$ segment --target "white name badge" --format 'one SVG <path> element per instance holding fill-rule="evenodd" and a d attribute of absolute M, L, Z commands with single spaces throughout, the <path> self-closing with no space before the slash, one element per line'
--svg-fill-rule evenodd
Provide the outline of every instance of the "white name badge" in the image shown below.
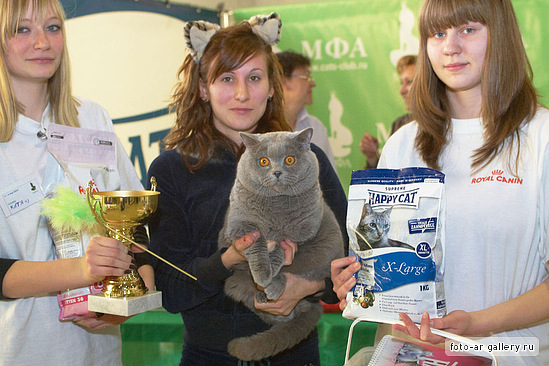
<path fill-rule="evenodd" d="M 31 174 L 21 180 L 1 191 L 0 192 L 1 197 L 0 201 L 0 205 L 6 217 L 8 217 L 40 201 L 45 198 L 37 178 L 36 174 Z"/>

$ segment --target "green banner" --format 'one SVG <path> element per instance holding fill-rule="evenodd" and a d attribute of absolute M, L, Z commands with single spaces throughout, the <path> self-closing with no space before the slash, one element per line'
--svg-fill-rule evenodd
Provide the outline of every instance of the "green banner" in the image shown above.
<path fill-rule="evenodd" d="M 400 85 L 395 66 L 398 59 L 405 54 L 417 54 L 419 43 L 417 24 L 417 16 L 422 0 L 393 1 L 381 0 L 346 0 L 338 1 L 276 5 L 265 7 L 239 9 L 234 11 L 235 23 L 258 14 L 279 13 L 282 21 L 281 42 L 276 46 L 280 50 L 291 50 L 309 56 L 312 62 L 311 74 L 317 85 L 313 90 L 314 103 L 307 107 L 309 113 L 320 119 L 327 128 L 343 188 L 348 191 L 351 172 L 365 167 L 365 158 L 359 150 L 359 141 L 366 130 L 379 139 L 381 147 L 389 136 L 391 123 L 398 117 L 406 112 L 402 98 L 399 93 Z M 542 96 L 549 94 L 549 75 L 544 72 L 544 65 L 548 55 L 543 43 L 548 44 L 542 34 L 549 34 L 549 23 L 541 20 L 549 13 L 549 0 L 515 0 L 513 2 L 533 69 L 535 82 Z"/>

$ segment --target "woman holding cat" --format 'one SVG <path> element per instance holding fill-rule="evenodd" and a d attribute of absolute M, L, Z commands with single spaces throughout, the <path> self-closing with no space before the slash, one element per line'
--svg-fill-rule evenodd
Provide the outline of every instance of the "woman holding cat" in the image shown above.
<path fill-rule="evenodd" d="M 182 78 L 174 93 L 172 106 L 176 113 L 176 123 L 164 141 L 168 149 L 152 162 L 148 175 L 156 177 L 160 194 L 158 215 L 150 222 L 151 246 L 154 251 L 197 277 L 195 281 L 160 263 L 155 264 L 157 286 L 163 293 L 163 305 L 169 312 L 181 314 L 185 325 L 184 342 L 181 365 L 246 365 L 227 352 L 227 345 L 232 339 L 264 331 L 269 327 L 242 304 L 233 301 L 224 294 L 223 287 L 234 265 L 245 260 L 244 251 L 258 237 L 258 233 L 251 233 L 235 241 L 229 248 L 218 250 L 218 238 L 229 203 L 229 195 L 235 179 L 238 158 L 244 149 L 239 132 L 262 132 L 290 130 L 284 118 L 282 103 L 281 68 L 270 46 L 278 41 L 281 21 L 275 13 L 267 17 L 255 17 L 251 20 L 219 30 L 218 26 L 205 22 L 188 22 L 185 32 L 190 53 L 186 58 L 180 70 Z M 327 288 L 324 281 L 313 282 L 289 275 L 286 290 L 276 301 L 256 305 L 257 309 L 276 314 L 289 314 L 298 301 L 305 297 L 317 294 Z M 312 146 L 320 164 L 320 181 L 325 197 L 343 228 L 346 209 L 346 199 L 337 177 L 328 160 L 319 148 Z M 271 365 L 319 365 L 318 336 L 314 331 L 308 338 L 293 348 L 263 361 Z M 292 259 L 291 251 L 296 249 L 294 243 L 286 243 L 287 263 Z"/>
<path fill-rule="evenodd" d="M 530 67 L 510 0 L 426 0 L 419 15 L 420 54 L 411 93 L 415 122 L 405 126 L 389 139 L 383 151 L 379 167 L 400 168 L 408 166 L 425 166 L 441 170 L 446 176 L 446 212 L 445 283 L 446 305 L 451 312 L 442 319 L 430 319 L 425 313 L 419 329 L 406 314 L 400 315 L 406 325 L 393 327 L 423 340 L 439 343 L 442 339 L 432 334 L 428 326 L 468 336 L 494 335 L 486 342 L 497 342 L 499 337 L 528 342 L 526 336 L 539 339 L 539 357 L 497 357 L 500 365 L 549 365 L 549 284 L 548 276 L 549 244 L 549 111 L 539 105 Z M 357 264 L 349 257 L 332 262 L 332 278 L 340 300 L 352 288 Z"/>

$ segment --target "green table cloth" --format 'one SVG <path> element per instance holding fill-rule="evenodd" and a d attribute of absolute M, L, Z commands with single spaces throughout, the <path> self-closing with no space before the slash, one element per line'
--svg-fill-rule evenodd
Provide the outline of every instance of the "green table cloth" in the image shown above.
<path fill-rule="evenodd" d="M 162 309 L 157 309 L 136 315 L 121 325 L 123 365 L 128 366 L 166 366 L 179 364 L 182 344 L 182 335 L 184 327 L 181 317 L 175 314 L 171 314 Z M 322 366 L 343 366 L 349 330 L 352 321 L 342 317 L 340 313 L 324 313 L 318 324 L 319 341 Z M 355 327 L 351 349 L 351 356 L 360 348 L 373 345 L 377 323 L 360 322 Z"/>

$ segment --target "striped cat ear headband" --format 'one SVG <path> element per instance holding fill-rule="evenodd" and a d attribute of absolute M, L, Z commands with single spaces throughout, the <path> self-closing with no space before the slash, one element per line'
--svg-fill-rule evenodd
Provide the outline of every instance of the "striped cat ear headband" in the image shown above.
<path fill-rule="evenodd" d="M 198 64 L 203 54 L 205 48 L 212 36 L 220 29 L 219 25 L 205 21 L 199 20 L 201 21 L 191 21 L 187 22 L 184 28 L 184 36 L 186 44 L 190 54 L 196 63 Z"/>
<path fill-rule="evenodd" d="M 194 61 L 198 64 L 209 41 L 214 34 L 220 30 L 220 26 L 216 24 L 205 21 L 191 21 L 186 23 L 184 30 L 184 36 L 187 48 Z M 261 38 L 267 43 L 272 46 L 276 44 L 280 41 L 281 27 L 281 23 L 280 16 L 276 13 L 272 13 L 266 16 L 262 15 L 254 16 L 248 21 L 252 27 L 253 32 Z"/>
<path fill-rule="evenodd" d="M 252 26 L 252 31 L 256 34 L 261 38 L 268 44 L 272 46 L 278 44 L 280 40 L 281 30 L 281 23 L 280 16 L 276 13 L 272 13 L 266 16 L 262 15 L 257 15 L 253 17 L 248 21 Z"/>

